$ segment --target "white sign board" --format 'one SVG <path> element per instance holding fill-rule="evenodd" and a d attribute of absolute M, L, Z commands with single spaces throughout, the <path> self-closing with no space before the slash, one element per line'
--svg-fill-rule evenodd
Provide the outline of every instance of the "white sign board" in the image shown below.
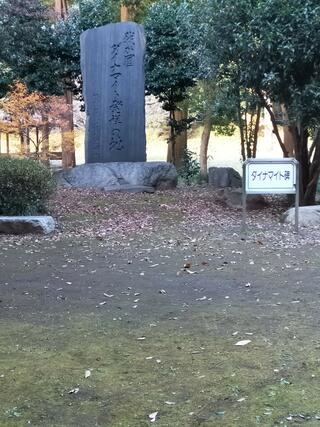
<path fill-rule="evenodd" d="M 295 194 L 295 222 L 296 230 L 298 233 L 299 211 L 299 162 L 292 158 L 283 158 L 281 159 L 248 159 L 243 165 L 243 192 L 242 196 L 243 208 L 243 229 L 246 230 L 246 202 L 247 194 Z"/>
<path fill-rule="evenodd" d="M 297 163 L 295 159 L 287 158 L 289 159 L 249 159 L 245 164 L 245 190 L 247 194 L 296 194 L 297 167 Z"/>

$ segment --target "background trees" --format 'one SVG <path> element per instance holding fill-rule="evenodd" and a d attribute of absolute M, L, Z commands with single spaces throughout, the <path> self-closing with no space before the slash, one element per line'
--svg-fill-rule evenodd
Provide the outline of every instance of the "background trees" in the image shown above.
<path fill-rule="evenodd" d="M 251 57 L 255 52 L 254 61 L 247 62 L 248 77 L 248 83 L 253 85 L 263 105 L 268 111 L 270 109 L 269 100 L 278 102 L 283 106 L 282 115 L 275 125 L 288 125 L 294 145 L 294 155 L 300 163 L 301 171 L 301 195 L 303 204 L 310 204 L 314 203 L 319 174 L 320 158 L 320 141 L 318 129 L 320 122 L 320 59 L 318 54 L 320 47 L 320 7 L 318 2 L 313 0 L 284 2 L 277 0 L 265 0 L 259 4 L 251 25 L 251 38 L 256 40 L 256 46 L 248 45 L 247 58 Z M 308 145 L 310 139 L 314 142 Z"/>
<path fill-rule="evenodd" d="M 208 33 L 210 42 L 206 44 L 217 73 L 216 79 L 226 79 L 234 90 L 229 102 L 236 102 L 243 158 L 255 155 L 261 110 L 262 107 L 270 116 L 274 132 L 282 149 L 284 156 L 288 156 L 289 150 L 286 145 L 280 128 L 285 126 L 290 133 L 293 144 L 293 153 L 301 164 L 301 200 L 303 204 L 314 204 L 319 173 L 320 159 L 319 134 L 318 130 L 320 116 L 319 55 L 319 22 L 320 11 L 318 3 L 313 0 L 293 0 L 289 2 L 280 0 L 240 0 L 235 3 L 231 0 L 216 0 L 204 3 L 204 7 L 211 18 Z"/>
<path fill-rule="evenodd" d="M 285 156 L 293 154 L 301 163 L 301 199 L 304 204 L 313 204 L 320 170 L 320 135 L 319 131 L 320 107 L 319 55 L 320 47 L 320 7 L 316 0 L 237 0 L 186 0 L 182 1 L 154 0 L 70 0 L 59 18 L 54 12 L 55 0 L 1 0 L 0 34 L 2 45 L 0 56 L 0 97 L 4 96 L 12 82 L 17 79 L 25 83 L 31 92 L 40 92 L 45 95 L 65 96 L 69 92 L 78 97 L 81 91 L 79 36 L 82 30 L 120 20 L 120 6 L 127 8 L 129 18 L 145 24 L 147 40 L 146 71 L 147 90 L 158 98 L 169 115 L 171 160 L 178 165 L 183 155 L 175 146 L 178 134 L 188 126 L 189 121 L 177 116 L 181 105 L 204 126 L 202 137 L 201 158 L 202 176 L 206 174 L 207 149 L 211 129 L 231 133 L 235 124 L 239 129 L 242 158 L 256 156 L 261 113 L 265 111 L 270 115 L 274 132 Z M 282 128 L 293 144 L 289 147 L 283 135 Z"/>
<path fill-rule="evenodd" d="M 0 37 L 3 43 L 3 48 L 0 53 L 0 61 L 10 72 L 12 80 L 18 80 L 24 82 L 30 91 L 38 91 L 47 96 L 53 95 L 67 97 L 68 91 L 79 91 L 78 81 L 80 75 L 78 35 L 79 31 L 73 20 L 56 20 L 53 8 L 48 8 L 39 0 L 4 0 L 1 5 Z M 72 113 L 72 103 L 69 102 L 69 120 L 65 125 L 63 131 L 63 152 L 65 156 L 65 166 L 71 166 L 75 163 L 74 152 Z M 48 125 L 45 131 L 47 140 L 49 130 Z"/>
<path fill-rule="evenodd" d="M 34 145 L 33 155 L 36 159 L 40 159 L 40 155 L 45 162 L 47 159 L 47 150 L 40 151 L 41 146 L 46 143 L 47 131 L 54 127 L 63 126 L 68 118 L 68 108 L 62 101 L 60 97 L 48 97 L 39 92 L 29 92 L 25 84 L 17 81 L 11 88 L 10 92 L 4 97 L 0 103 L 0 107 L 5 115 L 6 120 L 0 121 L 0 132 L 14 134 L 20 136 L 21 150 L 22 154 L 26 155 L 30 155 L 30 145 Z"/>
<path fill-rule="evenodd" d="M 169 112 L 169 117 L 170 135 L 168 140 L 169 144 L 169 157 L 175 165 L 179 166 L 184 153 L 177 144 L 177 137 L 186 127 L 188 123 L 179 112 L 178 106 L 188 98 L 188 89 L 196 84 L 197 66 L 197 60 L 192 50 L 189 35 L 189 23 L 191 16 L 191 11 L 187 2 L 178 3 L 174 1 L 170 2 L 163 0 L 158 2 L 150 8 L 148 16 L 145 22 L 145 28 L 147 41 L 146 60 L 146 87 L 147 93 L 152 94 L 161 102 L 164 109 Z"/>

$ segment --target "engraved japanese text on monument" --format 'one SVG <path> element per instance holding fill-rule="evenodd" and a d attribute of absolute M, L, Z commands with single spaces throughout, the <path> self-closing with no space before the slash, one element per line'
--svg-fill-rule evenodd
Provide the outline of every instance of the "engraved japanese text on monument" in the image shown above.
<path fill-rule="evenodd" d="M 84 93 L 87 115 L 86 140 L 86 162 L 90 163 L 120 161 L 146 161 L 146 153 L 144 103 L 144 73 L 143 64 L 145 44 L 143 29 L 139 24 L 129 23 L 113 24 L 84 32 L 81 37 L 81 63 L 84 82 Z"/>

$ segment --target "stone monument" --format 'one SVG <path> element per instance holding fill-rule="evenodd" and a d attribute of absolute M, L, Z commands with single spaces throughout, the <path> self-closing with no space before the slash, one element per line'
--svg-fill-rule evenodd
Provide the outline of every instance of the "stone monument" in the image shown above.
<path fill-rule="evenodd" d="M 109 24 L 105 26 L 87 30 L 81 36 L 81 65 L 83 80 L 83 92 L 87 116 L 85 146 L 85 153 L 86 163 L 127 162 L 145 162 L 146 158 L 144 64 L 145 42 L 143 27 L 133 22 L 125 22 L 123 23 Z"/>
<path fill-rule="evenodd" d="M 177 185 L 177 171 L 171 163 L 161 162 L 146 162 L 145 109 L 144 64 L 145 40 L 143 26 L 130 22 L 124 22 L 105 26 L 85 31 L 81 36 L 81 64 L 83 80 L 83 91 L 87 116 L 85 150 L 86 163 L 72 169 L 59 171 L 56 175 L 59 186 L 81 188 L 98 188 L 104 191 L 149 192 L 173 188 Z"/>

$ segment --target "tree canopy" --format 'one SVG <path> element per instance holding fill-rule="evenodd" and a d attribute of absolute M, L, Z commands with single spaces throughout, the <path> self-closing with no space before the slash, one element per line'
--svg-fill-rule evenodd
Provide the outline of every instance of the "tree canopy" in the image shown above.
<path fill-rule="evenodd" d="M 2 43 L 2 48 L 0 54 L 0 63 L 4 64 L 5 69 L 9 69 L 12 78 L 24 81 L 30 90 L 37 90 L 47 94 L 62 95 L 68 81 L 76 88 L 75 84 L 80 75 L 79 58 L 79 44 L 78 39 L 79 33 L 75 19 L 55 21 L 54 16 L 49 8 L 45 7 L 39 0 L 3 0 L 1 5 L 0 36 Z"/>
<path fill-rule="evenodd" d="M 303 203 L 313 202 L 320 169 L 320 134 L 319 130 L 320 112 L 320 6 L 317 0 L 205 0 L 170 1 L 166 0 L 73 0 L 67 19 L 57 20 L 48 0 L 0 0 L 1 13 L 0 22 L 0 37 L 3 45 L 0 54 L 0 96 L 5 93 L 10 83 L 15 79 L 25 82 L 31 91 L 40 91 L 46 94 L 62 94 L 66 87 L 78 93 L 81 87 L 79 36 L 83 30 L 119 20 L 120 4 L 127 6 L 138 21 L 144 20 L 147 40 L 146 67 L 147 92 L 155 95 L 162 103 L 165 109 L 172 112 L 178 104 L 190 95 L 190 89 L 196 85 L 200 92 L 192 94 L 198 102 L 193 103 L 203 116 L 212 114 L 212 123 L 218 123 L 219 116 L 239 126 L 244 157 L 255 155 L 257 132 L 262 106 L 270 115 L 275 132 L 284 154 L 288 156 L 288 151 L 278 126 L 288 127 L 294 141 L 294 154 L 301 163 L 302 189 Z"/>

